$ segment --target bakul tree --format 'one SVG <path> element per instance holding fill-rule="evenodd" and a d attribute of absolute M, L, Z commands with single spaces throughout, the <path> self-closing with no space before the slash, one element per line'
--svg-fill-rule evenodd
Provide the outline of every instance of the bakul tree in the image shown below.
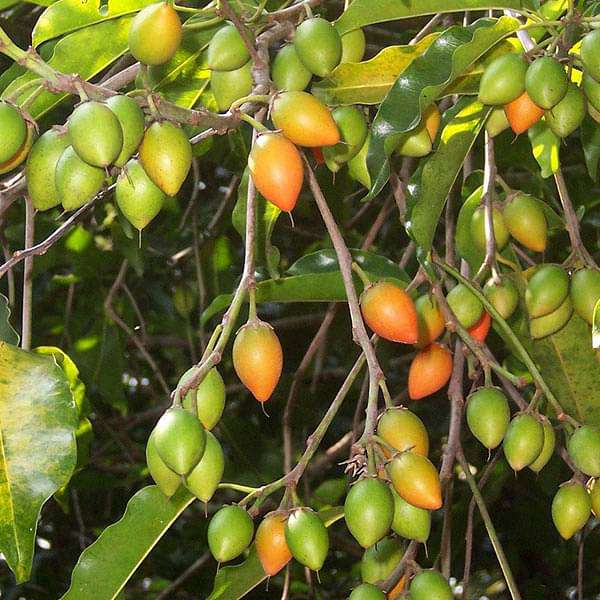
<path fill-rule="evenodd" d="M 225 0 L 154 3 L 147 0 L 0 0 L 0 239 L 4 256 L 0 271 L 0 577 L 4 597 L 76 600 L 126 598 L 322 598 L 442 600 L 452 598 L 597 598 L 600 591 L 600 424 L 599 309 L 600 2 L 580 0 L 304 0 Z"/>

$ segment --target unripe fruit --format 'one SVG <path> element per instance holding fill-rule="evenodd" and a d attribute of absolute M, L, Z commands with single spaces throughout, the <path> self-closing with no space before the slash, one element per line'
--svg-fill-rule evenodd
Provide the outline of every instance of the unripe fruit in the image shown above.
<path fill-rule="evenodd" d="M 368 133 L 364 143 L 357 155 L 348 162 L 348 172 L 351 178 L 359 183 L 368 189 L 371 187 L 371 181 L 366 162 L 369 148 L 370 138 L 370 133 Z"/>
<path fill-rule="evenodd" d="M 410 586 L 410 600 L 453 600 L 454 596 L 450 587 L 447 581 L 439 572 L 432 570 L 426 570 L 418 573 L 413 579 Z"/>
<path fill-rule="evenodd" d="M 296 145 L 311 147 L 329 146 L 337 144 L 340 140 L 339 130 L 328 109 L 322 102 L 307 92 L 297 91 L 280 93 L 274 100 L 271 114 L 273 123 L 277 129 L 281 130 L 286 137 Z"/>
<path fill-rule="evenodd" d="M 308 85 L 312 77 L 312 73 L 306 68 L 299 58 L 296 50 L 294 44 L 289 44 L 284 46 L 279 50 L 274 59 L 271 68 L 271 77 L 277 89 L 284 91 L 303 91 Z"/>
<path fill-rule="evenodd" d="M 255 538 L 255 546 L 264 571 L 269 576 L 273 576 L 279 572 L 291 559 L 292 555 L 285 539 L 285 532 L 286 516 L 280 513 L 273 512 L 265 516 L 257 530 Z"/>
<path fill-rule="evenodd" d="M 505 222 L 509 232 L 512 237 L 529 249 L 536 252 L 541 252 L 545 251 L 547 242 L 547 222 L 543 211 L 535 199 L 525 194 L 519 193 L 511 198 L 505 205 L 503 212 Z"/>
<path fill-rule="evenodd" d="M 260 403 L 268 400 L 276 387 L 280 377 L 283 365 L 283 352 L 279 341 L 274 331 L 268 324 L 259 321 L 249 322 L 238 331 L 233 346 L 233 364 L 237 375 L 245 386 Z"/>
<path fill-rule="evenodd" d="M 529 279 L 525 295 L 527 309 L 531 318 L 535 318 L 547 315 L 555 310 L 563 303 L 569 292 L 569 279 L 567 274 L 560 266 L 549 264 L 541 266 Z"/>
<path fill-rule="evenodd" d="M 266 199 L 285 212 L 291 212 L 295 206 L 303 184 L 303 166 L 302 159 L 298 150 L 294 144 L 281 134 L 273 133 L 265 133 L 258 136 L 253 145 L 248 160 L 248 165 L 255 187 Z"/>
<path fill-rule="evenodd" d="M 586 114 L 586 100 L 584 94 L 575 83 L 569 83 L 568 90 L 564 98 L 550 110 L 545 113 L 545 120 L 547 124 L 554 133 L 562 138 L 566 137 L 575 131 L 580 126 L 584 119 Z"/>
<path fill-rule="evenodd" d="M 377 586 L 368 583 L 364 583 L 354 589 L 350 595 L 348 600 L 386 600 L 386 596 Z"/>
<path fill-rule="evenodd" d="M 105 171 L 101 168 L 95 167 L 82 160 L 72 147 L 68 146 L 61 155 L 56 165 L 55 176 L 55 184 L 58 196 L 65 210 L 74 210 L 82 206 L 92 199 L 102 188 L 105 178 Z"/>
<path fill-rule="evenodd" d="M 481 388 L 470 395 L 467 403 L 466 416 L 469 428 L 475 437 L 487 448 L 491 450 L 500 445 L 508 428 L 510 420 L 510 410 L 507 398 L 499 388 Z"/>
<path fill-rule="evenodd" d="M 389 537 L 382 540 L 364 552 L 361 562 L 361 577 L 364 582 L 374 584 L 386 580 L 401 560 L 404 552 L 399 539 Z"/>
<path fill-rule="evenodd" d="M 445 320 L 436 300 L 427 294 L 418 297 L 415 303 L 419 332 L 417 346 L 422 347 L 427 346 L 440 337 L 445 330 Z"/>
<path fill-rule="evenodd" d="M 288 518 L 285 527 L 285 538 L 292 555 L 297 561 L 308 568 L 316 571 L 320 570 L 324 563 L 329 549 L 329 539 L 327 529 L 317 514 L 309 508 L 301 508 L 292 512 Z"/>
<path fill-rule="evenodd" d="M 458 284 L 449 292 L 446 299 L 449 305 L 461 326 L 467 329 L 473 326 L 481 319 L 483 312 L 483 306 L 480 300 L 463 284 Z"/>
<path fill-rule="evenodd" d="M 240 33 L 233 24 L 228 23 L 214 34 L 207 48 L 207 58 L 208 68 L 214 71 L 232 71 L 238 69 L 248 62 L 250 58 L 249 52 Z"/>
<path fill-rule="evenodd" d="M 585 95 L 589 103 L 596 111 L 600 111 L 600 82 L 596 81 L 588 72 L 584 72 L 582 80 L 582 88 Z"/>
<path fill-rule="evenodd" d="M 486 122 L 486 131 L 492 139 L 510 127 L 506 114 L 503 107 L 496 107 L 491 112 Z"/>
<path fill-rule="evenodd" d="M 213 367 L 198 386 L 196 390 L 190 390 L 186 395 L 183 401 L 184 407 L 193 414 L 197 411 L 197 416 L 205 429 L 210 430 L 214 428 L 221 418 L 224 409 L 226 396 L 225 384 L 217 368 Z"/>
<path fill-rule="evenodd" d="M 182 475 L 189 473 L 202 457 L 205 449 L 206 435 L 198 419 L 182 408 L 169 408 L 162 416 L 155 427 L 153 433 L 155 446 L 159 455 L 166 465 L 176 473 Z"/>
<path fill-rule="evenodd" d="M 586 71 L 599 82 L 600 80 L 600 30 L 596 29 L 586 35 L 582 40 L 580 52 L 580 57 Z"/>
<path fill-rule="evenodd" d="M 396 491 L 404 500 L 417 507 L 429 510 L 438 510 L 442 505 L 441 489 L 439 475 L 435 467 L 426 457 L 407 451 L 394 458 L 388 465 L 388 471 L 393 485 Z"/>
<path fill-rule="evenodd" d="M 228 110 L 233 102 L 250 94 L 253 86 L 252 67 L 253 63 L 249 61 L 244 65 L 236 70 L 228 71 L 213 71 L 211 77 L 211 89 L 214 95 L 217 105 L 218 111 L 223 112 Z"/>
<path fill-rule="evenodd" d="M 510 278 L 505 278 L 499 283 L 495 283 L 493 279 L 489 279 L 486 283 L 483 289 L 485 296 L 503 318 L 508 319 L 514 312 L 518 306 L 519 298 L 518 290 Z"/>
<path fill-rule="evenodd" d="M 415 344 L 418 339 L 418 327 L 416 310 L 413 302 L 409 295 L 401 288 L 393 283 L 382 281 L 369 286 L 363 291 L 360 300 L 362 314 L 368 326 L 378 335 L 387 340 L 400 343 Z"/>
<path fill-rule="evenodd" d="M 498 105 L 503 105 L 511 102 L 521 95 L 525 89 L 525 80 L 527 68 L 527 64 L 523 59 L 521 55 L 510 53 L 497 58 L 487 66 L 481 78 L 479 94 L 479 99 L 483 104 Z"/>
<path fill-rule="evenodd" d="M 352 106 L 334 108 L 332 115 L 341 135 L 341 142 L 334 146 L 323 148 L 323 154 L 328 168 L 333 172 L 337 172 L 343 164 L 347 162 L 359 152 L 367 136 L 368 130 L 366 119 L 364 113 L 360 110 Z"/>
<path fill-rule="evenodd" d="M 559 307 L 554 311 L 542 317 L 531 319 L 529 324 L 530 336 L 534 339 L 540 339 L 559 331 L 569 320 L 573 311 L 573 306 L 569 295 L 567 296 Z"/>
<path fill-rule="evenodd" d="M 379 420 L 377 426 L 377 434 L 387 443 L 399 452 L 409 451 L 427 457 L 429 448 L 429 439 L 427 431 L 421 419 L 415 414 L 407 409 L 401 408 L 390 408 L 384 413 Z"/>
<path fill-rule="evenodd" d="M 472 238 L 475 244 L 481 249 L 486 249 L 485 218 L 485 208 L 481 205 L 473 213 L 471 220 L 471 225 L 470 229 Z M 502 212 L 497 208 L 493 206 L 492 213 L 493 230 L 497 249 L 502 250 L 508 242 L 509 238 L 509 234 Z"/>
<path fill-rule="evenodd" d="M 425 543 L 429 537 L 431 525 L 431 515 L 429 511 L 412 505 L 399 496 L 395 490 L 392 491 L 394 502 L 394 514 L 392 524 L 392 528 L 394 532 L 404 538 L 414 540 Z"/>
<path fill-rule="evenodd" d="M 583 426 L 576 430 L 570 438 L 567 447 L 568 452 L 576 467 L 584 474 L 593 477 L 600 477 L 600 430 L 591 426 Z"/>
<path fill-rule="evenodd" d="M 245 509 L 237 505 L 231 505 L 222 507 L 212 518 L 207 529 L 207 539 L 210 551 L 215 559 L 219 562 L 226 562 L 239 556 L 250 545 L 254 532 L 254 525 L 252 519 Z"/>
<path fill-rule="evenodd" d="M 4 162 L 0 163 L 0 175 L 11 171 L 23 163 L 27 158 L 36 136 L 36 127 L 31 123 L 27 123 L 27 127 L 26 138 L 22 145 L 18 150 L 11 158 Z"/>
<path fill-rule="evenodd" d="M 153 182 L 168 196 L 175 196 L 186 178 L 191 166 L 192 158 L 192 150 L 191 145 L 184 131 L 169 121 L 154 122 L 145 132 L 139 151 L 139 158 L 145 171 Z"/>
<path fill-rule="evenodd" d="M 146 446 L 146 460 L 149 472 L 152 478 L 156 484 L 165 495 L 169 497 L 175 493 L 181 484 L 181 478 L 167 466 L 159 455 L 156 449 L 154 439 L 154 433 L 151 433 Z"/>
<path fill-rule="evenodd" d="M 136 151 L 143 137 L 144 131 L 144 113 L 136 102 L 131 97 L 120 94 L 110 97 L 106 102 L 107 105 L 117 118 L 120 124 L 122 131 L 123 141 L 121 150 L 118 156 L 113 161 L 116 166 L 122 167 Z"/>
<path fill-rule="evenodd" d="M 0 163 L 4 163 L 10 160 L 19 150 L 25 142 L 27 135 L 27 125 L 19 110 L 10 104 L 0 101 L 0 136 L 2 140 L 0 147 Z"/>
<path fill-rule="evenodd" d="M 175 54 L 180 44 L 182 35 L 182 26 L 179 18 L 174 8 L 165 2 L 161 2 L 144 7 L 133 19 L 129 32 L 129 47 L 132 54 L 137 60 L 147 65 L 160 65 L 169 61 Z"/>
<path fill-rule="evenodd" d="M 209 502 L 216 490 L 222 478 L 224 470 L 224 455 L 220 444 L 214 435 L 209 431 L 207 431 L 205 449 L 201 459 L 196 465 L 184 478 L 184 483 L 186 487 L 192 494 L 205 503 Z"/>
<path fill-rule="evenodd" d="M 596 517 L 599 518 L 600 516 L 600 479 L 596 479 L 591 483 L 590 496 L 592 505 L 592 509 Z"/>
<path fill-rule="evenodd" d="M 319 77 L 327 77 L 340 62 L 342 55 L 342 41 L 335 27 L 327 20 L 317 17 L 306 19 L 297 27 L 294 37 L 294 45 L 300 59 L 307 69 Z"/>
<path fill-rule="evenodd" d="M 344 513 L 347 526 L 353 536 L 363 548 L 368 548 L 384 537 L 389 531 L 394 514 L 394 503 L 391 491 L 383 481 L 375 478 L 366 478 L 359 481 L 351 487 L 344 505 Z"/>
<path fill-rule="evenodd" d="M 600 271 L 589 268 L 585 268 L 575 272 L 571 280 L 571 288 L 570 293 L 574 308 L 577 313 L 591 325 L 593 320 L 593 314 L 595 306 L 600 298 Z"/>
<path fill-rule="evenodd" d="M 527 467 L 538 474 L 549 461 L 555 449 L 555 434 L 554 429 L 548 419 L 544 417 L 542 420 L 542 425 L 544 433 L 544 441 L 542 449 L 537 459 Z"/>
<path fill-rule="evenodd" d="M 446 347 L 436 343 L 434 343 L 417 353 L 412 362 L 409 369 L 408 384 L 408 390 L 409 398 L 413 400 L 418 400 L 433 394 L 443 388 L 447 383 L 451 377 L 453 365 L 452 355 Z"/>
<path fill-rule="evenodd" d="M 479 321 L 474 325 L 467 330 L 467 331 L 472 338 L 480 343 L 484 342 L 490 330 L 492 321 L 490 315 L 484 310 L 482 315 Z"/>
<path fill-rule="evenodd" d="M 531 415 L 521 414 L 513 418 L 504 437 L 503 448 L 506 459 L 513 470 L 518 471 L 529 465 L 535 461 L 541 453 L 544 443 L 544 432 L 540 421 Z"/>
<path fill-rule="evenodd" d="M 532 101 L 542 108 L 546 109 L 550 109 L 563 99 L 567 92 L 569 82 L 564 67 L 552 57 L 547 56 L 536 59 L 527 70 L 525 82 L 527 92 Z"/>
<path fill-rule="evenodd" d="M 509 123 L 514 133 L 518 135 L 526 131 L 540 120 L 544 115 L 544 110 L 536 105 L 530 98 L 526 91 L 520 96 L 503 107 Z"/>
<path fill-rule="evenodd" d="M 342 52 L 340 63 L 353 63 L 362 61 L 366 47 L 366 41 L 364 32 L 361 28 L 347 32 L 341 36 Z"/>
<path fill-rule="evenodd" d="M 400 141 L 395 151 L 402 156 L 417 158 L 423 157 L 431 153 L 433 146 L 430 134 L 424 125 L 419 125 L 415 130 L 402 136 Z"/>
<path fill-rule="evenodd" d="M 591 515 L 591 511 L 592 505 L 590 496 L 582 484 L 575 482 L 570 482 L 561 486 L 554 497 L 552 504 L 552 515 L 553 521 L 559 533 L 563 539 L 567 540 L 584 527 Z"/>

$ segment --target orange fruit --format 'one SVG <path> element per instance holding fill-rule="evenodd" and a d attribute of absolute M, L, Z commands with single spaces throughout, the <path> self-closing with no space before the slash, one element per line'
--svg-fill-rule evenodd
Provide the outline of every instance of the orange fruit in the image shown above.
<path fill-rule="evenodd" d="M 408 380 L 408 391 L 410 399 L 415 400 L 421 399 L 436 392 L 445 386 L 449 380 L 451 376 L 453 364 L 452 355 L 446 347 L 436 343 L 434 343 L 417 353 L 410 366 Z"/>
<path fill-rule="evenodd" d="M 432 104 L 425 112 L 423 115 L 423 122 L 427 131 L 432 142 L 434 141 L 437 135 L 441 121 L 441 115 L 438 108 L 436 104 Z"/>
<path fill-rule="evenodd" d="M 388 466 L 388 471 L 395 490 L 404 500 L 414 506 L 428 510 L 438 510 L 442 505 L 441 486 L 438 472 L 434 465 L 426 457 L 409 452 L 404 452 L 392 460 Z"/>
<path fill-rule="evenodd" d="M 470 334 L 472 338 L 481 343 L 483 343 L 486 338 L 491 326 L 491 318 L 489 314 L 484 310 L 482 315 L 479 321 L 475 325 L 468 329 L 468 333 Z"/>
<path fill-rule="evenodd" d="M 285 529 L 286 517 L 284 514 L 274 512 L 266 515 L 257 530 L 255 540 L 256 550 L 264 571 L 267 575 L 272 576 L 277 573 L 291 560 L 292 556 L 285 538 Z"/>
<path fill-rule="evenodd" d="M 523 94 L 511 102 L 505 105 L 504 108 L 507 118 L 512 129 L 516 134 L 520 134 L 526 131 L 540 120 L 544 114 L 544 110 L 535 104 L 525 91 Z"/>

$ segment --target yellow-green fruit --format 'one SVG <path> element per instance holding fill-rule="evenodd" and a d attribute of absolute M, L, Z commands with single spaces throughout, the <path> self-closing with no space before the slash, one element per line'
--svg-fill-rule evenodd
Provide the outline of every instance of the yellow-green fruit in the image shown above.
<path fill-rule="evenodd" d="M 589 103 L 596 111 L 600 111 L 600 83 L 596 80 L 588 73 L 584 71 L 582 82 L 582 88 L 587 99 Z"/>
<path fill-rule="evenodd" d="M 532 416 L 527 414 L 521 414 L 514 417 L 510 423 L 503 442 L 503 448 L 506 459 L 513 470 L 518 471 L 531 464 L 538 458 L 542 450 L 544 443 L 544 433 L 542 425 L 539 420 Z"/>
<path fill-rule="evenodd" d="M 245 96 L 249 95 L 252 90 L 253 85 L 252 70 L 252 61 L 248 61 L 245 65 L 235 70 L 227 71 L 213 71 L 211 75 L 211 88 L 215 98 L 219 112 L 227 111 L 233 102 Z"/>
<path fill-rule="evenodd" d="M 348 172 L 351 178 L 363 185 L 365 188 L 370 189 L 371 181 L 366 162 L 369 148 L 370 138 L 370 134 L 369 132 L 360 150 L 348 163 Z"/>
<path fill-rule="evenodd" d="M 250 59 L 250 55 L 242 37 L 236 27 L 232 24 L 227 24 L 215 33 L 208 46 L 207 53 L 207 60 L 209 69 L 216 71 L 232 71 L 240 68 Z"/>
<path fill-rule="evenodd" d="M 285 525 L 285 538 L 291 553 L 296 560 L 310 569 L 317 571 L 321 569 L 327 556 L 329 548 L 329 538 L 327 530 L 317 513 L 307 508 L 300 508 L 291 513 Z"/>
<path fill-rule="evenodd" d="M 546 111 L 545 116 L 546 123 L 555 134 L 562 138 L 566 137 L 572 133 L 580 126 L 584 119 L 586 114 L 586 100 L 584 94 L 575 83 L 569 83 L 568 91 L 563 99 L 550 110 Z"/>
<path fill-rule="evenodd" d="M 570 293 L 574 308 L 577 313 L 591 325 L 593 321 L 593 314 L 596 304 L 600 298 L 600 271 L 589 268 L 585 268 L 575 272 L 572 277 Z"/>
<path fill-rule="evenodd" d="M 364 113 L 360 110 L 352 106 L 346 106 L 337 108 L 332 111 L 332 115 L 338 127 L 341 137 L 341 142 L 333 146 L 323 148 L 323 154 L 328 168 L 333 172 L 337 172 L 343 164 L 347 162 L 359 152 L 363 145 L 367 136 L 368 130 L 366 119 Z"/>
<path fill-rule="evenodd" d="M 143 167 L 150 178 L 167 196 L 175 196 L 186 178 L 191 166 L 192 158 L 192 150 L 191 145 L 184 131 L 169 121 L 154 122 L 145 132 L 139 151 L 139 157 Z"/>
<path fill-rule="evenodd" d="M 419 572 L 413 579 L 410 586 L 410 596 L 411 600 L 453 600 L 454 595 L 446 579 L 438 572 L 434 570 L 425 570 Z"/>
<path fill-rule="evenodd" d="M 163 191 L 153 183 L 138 160 L 132 158 L 126 165 L 123 171 L 119 174 L 116 185 L 115 193 L 117 204 L 125 217 L 132 225 L 140 231 L 148 225 L 160 211 L 166 197 Z"/>
<path fill-rule="evenodd" d="M 561 486 L 555 496 L 552 503 L 552 517 L 555 525 L 562 538 L 567 540 L 584 527 L 591 515 L 592 504 L 590 496 L 582 484 L 575 482 L 570 482 Z"/>
<path fill-rule="evenodd" d="M 583 473 L 588 476 L 595 477 L 600 477 L 600 429 L 587 425 L 577 429 L 569 439 L 567 446 L 568 452 L 577 468 Z"/>
<path fill-rule="evenodd" d="M 584 66 L 585 71 L 587 72 L 598 81 L 600 81 L 600 30 L 596 29 L 589 33 L 583 38 L 580 51 L 580 56 Z"/>
<path fill-rule="evenodd" d="M 184 479 L 184 483 L 187 489 L 199 499 L 204 502 L 208 502 L 214 494 L 222 478 L 224 469 L 224 456 L 221 446 L 218 441 L 209 430 L 206 434 L 206 445 L 202 458 Z"/>
<path fill-rule="evenodd" d="M 592 506 L 592 510 L 597 518 L 600 518 L 600 479 L 595 479 L 591 484 L 590 494 Z"/>
<path fill-rule="evenodd" d="M 0 138 L 2 142 L 0 145 L 0 164 L 8 161 L 15 155 L 25 142 L 27 134 L 27 127 L 26 123 L 18 109 L 11 105 L 5 102 L 0 102 Z"/>
<path fill-rule="evenodd" d="M 570 298 L 568 294 L 562 304 L 554 311 L 542 317 L 531 319 L 529 324 L 530 334 L 533 339 L 540 339 L 557 332 L 569 321 L 573 311 L 573 306 Z"/>
<path fill-rule="evenodd" d="M 486 130 L 489 136 L 493 138 L 495 137 L 510 127 L 510 124 L 503 107 L 497 107 L 492 110 L 486 122 Z"/>
<path fill-rule="evenodd" d="M 365 551 L 361 561 L 361 577 L 363 582 L 375 584 L 384 581 L 391 573 L 401 560 L 404 553 L 400 541 L 395 538 L 388 537 L 382 540 Z"/>
<path fill-rule="evenodd" d="M 347 600 L 386 600 L 386 595 L 378 587 L 372 584 L 367 583 L 363 583 L 354 589 Z"/>
<path fill-rule="evenodd" d="M 207 533 L 207 540 L 211 553 L 218 562 L 225 562 L 233 559 L 240 555 L 251 543 L 254 532 L 254 525 L 252 519 L 245 509 L 237 505 L 223 506 L 213 517 L 210 522 Z"/>
<path fill-rule="evenodd" d="M 444 333 L 446 324 L 444 317 L 436 299 L 428 294 L 423 294 L 417 298 L 415 302 L 419 331 L 419 336 L 417 344 L 418 347 L 426 347 L 437 339 Z"/>
<path fill-rule="evenodd" d="M 510 235 L 527 248 L 536 252 L 541 252 L 545 251 L 547 242 L 547 223 L 544 213 L 537 200 L 526 194 L 518 193 L 509 200 L 506 204 L 503 211 L 504 219 Z"/>
<path fill-rule="evenodd" d="M 482 76 L 480 84 L 479 99 L 482 103 L 492 105 L 504 105 L 509 103 L 519 97 L 525 90 L 525 80 L 527 68 L 527 64 L 523 59 L 521 55 L 510 53 L 497 58 L 488 65 Z"/>
<path fill-rule="evenodd" d="M 184 407 L 191 412 L 197 411 L 197 415 L 204 427 L 209 430 L 213 429 L 215 425 L 219 422 L 223 413 L 226 397 L 225 384 L 218 370 L 214 367 L 208 373 L 196 390 L 190 390 L 186 395 L 183 402 Z M 196 407 L 194 410 L 194 398 L 196 402 Z"/>
<path fill-rule="evenodd" d="M 8 160 L 0 164 L 0 174 L 8 173 L 23 163 L 28 156 L 36 136 L 36 126 L 32 123 L 27 123 L 27 132 L 25 141 L 16 153 Z"/>
<path fill-rule="evenodd" d="M 468 329 L 477 323 L 481 318 L 483 311 L 483 306 L 481 302 L 467 287 L 462 284 L 458 284 L 447 294 L 447 302 L 461 325 L 466 329 Z"/>
<path fill-rule="evenodd" d="M 537 459 L 527 467 L 538 474 L 549 461 L 553 454 L 555 447 L 555 433 L 552 425 L 547 418 L 543 417 L 542 420 L 542 425 L 544 433 L 544 440 L 542 449 Z"/>
<path fill-rule="evenodd" d="M 407 134 L 403 135 L 395 151 L 400 155 L 403 156 L 418 158 L 428 155 L 432 151 L 433 147 L 432 141 L 429 133 L 424 124 L 421 124 L 413 131 Z"/>
<path fill-rule="evenodd" d="M 116 166 L 122 167 L 136 151 L 142 139 L 144 132 L 144 113 L 136 102 L 131 97 L 120 94 L 107 99 L 106 103 L 117 118 L 121 126 L 123 138 L 123 142 L 121 150 L 117 158 L 113 161 Z"/>
<path fill-rule="evenodd" d="M 527 92 L 532 101 L 540 107 L 546 109 L 550 109 L 563 99 L 567 92 L 568 86 L 568 79 L 564 67 L 552 57 L 546 56 L 537 59 L 531 64 L 527 70 L 525 82 Z"/>
<path fill-rule="evenodd" d="M 493 279 L 489 279 L 486 283 L 483 289 L 485 296 L 503 318 L 508 319 L 514 312 L 518 306 L 519 298 L 518 290 L 510 278 L 504 277 L 500 283 L 495 283 Z"/>
<path fill-rule="evenodd" d="M 531 318 L 537 318 L 548 314 L 556 310 L 563 303 L 569 292 L 569 279 L 567 274 L 560 266 L 549 264 L 541 266 L 529 279 L 525 295 L 527 309 Z"/>
<path fill-rule="evenodd" d="M 424 509 L 414 506 L 406 501 L 392 488 L 392 493 L 394 501 L 394 514 L 391 526 L 394 532 L 404 538 L 414 540 L 425 543 L 429 537 L 431 525 L 431 513 Z"/>
<path fill-rule="evenodd" d="M 149 472 L 152 478 L 156 484 L 165 495 L 169 497 L 175 493 L 181 484 L 181 480 L 180 476 L 170 469 L 164 462 L 156 450 L 153 432 L 148 439 L 146 450 L 146 460 Z"/>
<path fill-rule="evenodd" d="M 340 62 L 342 54 L 342 44 L 340 36 L 334 26 L 328 21 L 318 17 L 304 20 L 297 28 L 294 37 L 294 42 L 299 58 L 308 70 L 320 77 L 327 77 Z"/>
<path fill-rule="evenodd" d="M 283 91 L 303 91 L 308 85 L 312 77 L 312 73 L 307 69 L 299 58 L 293 44 L 287 44 L 278 51 L 272 63 L 271 74 L 272 79 L 277 89 Z"/>
<path fill-rule="evenodd" d="M 102 168 L 93 166 L 82 160 L 72 147 L 68 146 L 61 155 L 56 165 L 55 176 L 55 184 L 58 196 L 65 210 L 74 210 L 82 206 L 92 199 L 102 188 L 105 178 L 105 173 Z"/>
<path fill-rule="evenodd" d="M 510 410 L 506 396 L 500 389 L 493 387 L 479 389 L 470 395 L 467 403 L 466 416 L 469 428 L 475 437 L 488 449 L 493 449 L 500 445 L 508 428 L 510 420 Z"/>
<path fill-rule="evenodd" d="M 362 61 L 366 47 L 366 41 L 364 32 L 361 28 L 347 32 L 341 36 L 342 52 L 340 63 L 353 63 Z"/>
<path fill-rule="evenodd" d="M 471 221 L 471 236 L 475 244 L 481 249 L 486 249 L 485 218 L 485 210 L 483 206 L 479 206 L 473 213 Z M 493 207 L 492 212 L 492 219 L 494 235 L 497 249 L 500 250 L 504 248 L 508 242 L 509 238 L 509 233 L 506 226 L 505 221 L 501 212 L 498 208 Z"/>

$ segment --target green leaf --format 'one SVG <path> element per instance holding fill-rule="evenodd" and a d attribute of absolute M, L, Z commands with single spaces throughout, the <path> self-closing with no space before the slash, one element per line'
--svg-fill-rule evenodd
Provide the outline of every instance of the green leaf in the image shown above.
<path fill-rule="evenodd" d="M 541 169 L 541 177 L 547 178 L 553 175 L 560 167 L 560 159 L 559 155 L 561 139 L 550 129 L 544 121 L 540 121 L 528 130 L 528 135 L 532 148 L 533 154 Z"/>
<path fill-rule="evenodd" d="M 479 186 L 464 202 L 460 209 L 456 224 L 455 243 L 458 254 L 469 263 L 472 273 L 476 273 L 479 267 L 484 260 L 485 252 L 473 243 L 471 232 L 471 222 L 473 214 L 481 202 L 481 198 L 483 193 L 483 186 Z"/>
<path fill-rule="evenodd" d="M 600 125 L 588 113 L 581 127 L 581 141 L 587 168 L 590 178 L 596 182 L 598 179 L 598 171 L 600 160 Z"/>
<path fill-rule="evenodd" d="M 10 318 L 11 312 L 8 299 L 4 295 L 0 294 L 0 340 L 17 346 L 19 342 L 19 335 L 12 326 L 10 322 Z"/>
<path fill-rule="evenodd" d="M 37 523 L 42 506 L 53 493 L 69 481 L 76 462 L 76 448 L 74 432 L 77 426 L 77 411 L 64 373 L 53 359 L 0 342 L 0 456 L 0 549 L 19 583 L 27 580 L 31 571 Z"/>
<path fill-rule="evenodd" d="M 144 487 L 129 500 L 123 516 L 119 521 L 106 528 L 95 542 L 86 548 L 79 558 L 72 574 L 71 585 L 60 600 L 112 600 L 118 595 L 138 567 L 174 522 L 195 498 L 182 487 L 171 498 L 167 498 L 156 485 Z"/>

